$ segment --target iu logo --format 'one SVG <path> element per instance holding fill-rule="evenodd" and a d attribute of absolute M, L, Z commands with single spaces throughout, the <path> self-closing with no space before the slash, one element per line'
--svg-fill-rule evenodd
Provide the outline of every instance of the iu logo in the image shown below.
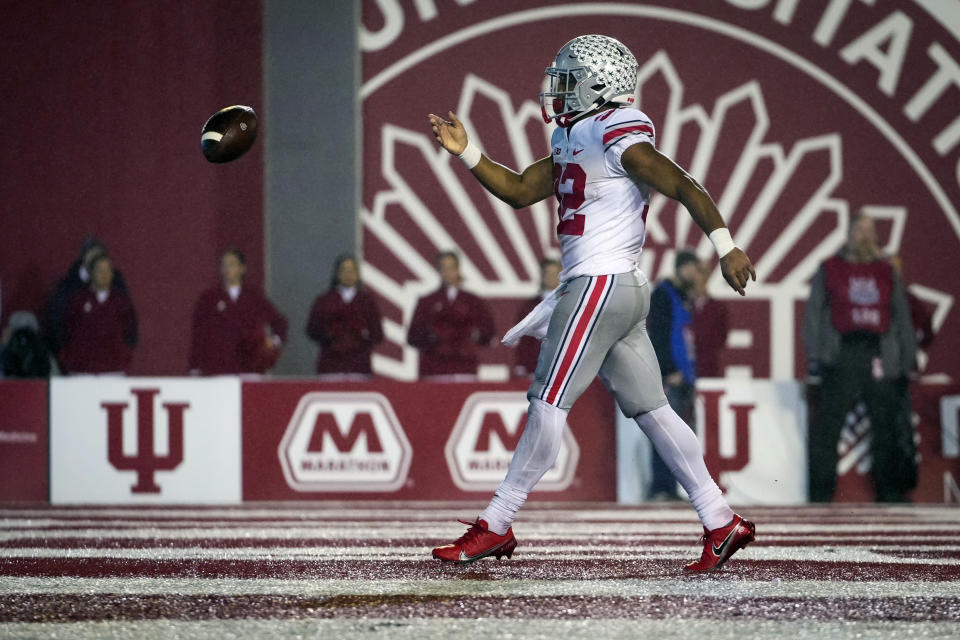
<path fill-rule="evenodd" d="M 160 493 L 161 488 L 155 481 L 155 472 L 160 471 L 172 471 L 182 463 L 184 455 L 184 414 L 190 403 L 162 403 L 168 418 L 168 453 L 162 456 L 156 454 L 154 445 L 155 429 L 154 400 L 161 390 L 157 388 L 130 389 L 136 399 L 137 409 L 137 452 L 134 456 L 124 455 L 123 437 L 123 415 L 128 406 L 128 402 L 102 402 L 101 407 L 107 412 L 108 446 L 108 459 L 111 465 L 120 471 L 137 471 L 137 482 L 131 489 L 131 493 Z"/>
<path fill-rule="evenodd" d="M 496 488 L 503 479 L 526 422 L 528 403 L 525 392 L 476 392 L 466 400 L 445 447 L 445 455 L 452 479 L 459 488 L 466 491 L 488 491 Z M 557 461 L 536 486 L 538 490 L 561 491 L 569 487 L 574 478 L 579 456 L 579 448 L 569 428 L 564 433 Z"/>
<path fill-rule="evenodd" d="M 724 472 L 733 472 L 742 470 L 750 462 L 750 414 L 756 408 L 756 404 L 734 404 L 722 401 L 726 392 L 722 390 L 699 390 L 698 395 L 702 405 L 702 411 L 698 411 L 698 415 L 702 415 L 700 434 L 706 465 L 713 476 L 719 479 L 718 484 L 725 490 L 722 480 Z"/>
<path fill-rule="evenodd" d="M 312 392 L 303 396 L 299 402 L 278 447 L 278 455 L 287 484 L 294 490 L 304 492 L 394 491 L 402 487 L 407 477 L 412 456 L 412 449 L 387 397 L 373 392 L 349 393 Z"/>

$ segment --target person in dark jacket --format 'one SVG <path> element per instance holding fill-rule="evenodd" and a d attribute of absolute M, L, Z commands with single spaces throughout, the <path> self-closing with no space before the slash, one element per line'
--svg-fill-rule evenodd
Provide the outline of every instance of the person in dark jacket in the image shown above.
<path fill-rule="evenodd" d="M 114 272 L 112 259 L 107 254 L 100 254 L 90 263 L 90 287 L 75 294 L 69 301 L 64 318 L 63 344 L 59 359 L 65 371 L 72 374 L 87 373 L 126 373 L 130 366 L 137 337 L 137 319 L 132 302 L 125 292 L 114 285 Z"/>
<path fill-rule="evenodd" d="M 372 350 L 383 338 L 382 319 L 375 299 L 362 287 L 357 260 L 351 255 L 342 255 L 335 261 L 331 286 L 326 293 L 316 298 L 310 313 L 306 334 L 320 346 L 316 367 L 317 373 L 324 376 L 359 376 L 368 377 L 372 375 L 371 360 Z"/>
<path fill-rule="evenodd" d="M 676 253 L 674 264 L 674 276 L 663 281 L 651 293 L 650 310 L 647 320 L 647 330 L 660 366 L 664 389 L 669 405 L 693 429 L 696 371 L 695 345 L 691 327 L 693 309 L 691 296 L 701 274 L 700 260 L 693 251 L 683 250 Z M 658 500 L 670 500 L 679 499 L 676 490 L 676 483 L 671 472 L 655 449 L 652 453 L 652 478 L 649 490 L 651 497 Z"/>
<path fill-rule="evenodd" d="M 492 314 L 487 304 L 481 298 L 462 290 L 458 254 L 447 251 L 439 253 L 435 263 L 441 278 L 441 287 L 435 292 L 420 299 L 414 312 L 408 332 L 408 343 L 420 350 L 419 377 L 433 377 L 437 379 L 451 379 L 476 376 L 478 365 L 478 348 L 489 345 L 494 333 L 494 324 Z"/>
<path fill-rule="evenodd" d="M 220 283 L 203 292 L 195 305 L 193 315 L 189 367 L 192 375 L 213 375 L 247 373 L 264 373 L 275 364 L 287 335 L 287 321 L 261 292 L 244 282 L 247 269 L 245 255 L 237 249 L 230 249 L 222 254 L 220 261 Z"/>
<path fill-rule="evenodd" d="M 877 499 L 884 502 L 903 502 L 915 471 L 911 458 L 901 451 L 903 438 L 898 424 L 907 387 L 904 382 L 916 363 L 916 340 L 905 291 L 899 275 L 877 246 L 874 221 L 867 214 L 859 211 L 851 220 L 847 243 L 841 252 L 823 262 L 811 281 L 810 296 L 805 308 L 802 331 L 810 376 L 821 380 L 817 394 L 817 416 L 810 426 L 808 438 L 809 498 L 814 502 L 831 502 L 836 487 L 838 458 L 837 444 L 846 416 L 859 398 L 863 400 L 870 418 L 872 469 Z"/>

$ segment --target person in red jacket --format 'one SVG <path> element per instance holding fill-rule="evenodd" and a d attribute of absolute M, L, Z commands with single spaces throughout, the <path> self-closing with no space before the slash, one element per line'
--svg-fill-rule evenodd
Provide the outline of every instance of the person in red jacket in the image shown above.
<path fill-rule="evenodd" d="M 59 360 L 67 373 L 126 373 L 129 367 L 137 337 L 137 321 L 133 305 L 125 291 L 116 286 L 112 259 L 105 252 L 90 262 L 90 287 L 74 294 L 68 302 L 64 319 L 64 341 Z"/>
<path fill-rule="evenodd" d="M 493 315 L 486 303 L 478 297 L 462 290 L 458 255 L 450 250 L 438 254 L 435 264 L 441 278 L 441 286 L 437 291 L 419 300 L 409 327 L 407 340 L 409 344 L 420 349 L 419 374 L 421 378 L 428 377 L 451 379 L 476 376 L 478 363 L 477 347 L 489 345 L 494 333 Z"/>
<path fill-rule="evenodd" d="M 371 364 L 372 349 L 383 339 L 381 315 L 374 298 L 363 289 L 356 259 L 351 255 L 342 255 L 335 261 L 330 289 L 324 294 L 317 297 L 311 310 L 306 331 L 307 335 L 321 346 L 316 365 L 316 372 L 323 376 L 370 377 L 372 373 Z"/>
<path fill-rule="evenodd" d="M 545 257 L 540 263 L 540 291 L 537 296 L 525 301 L 517 314 L 516 323 L 524 319 L 543 299 L 547 295 L 560 284 L 559 275 L 562 270 L 562 266 L 559 260 Z M 513 372 L 515 376 L 532 378 L 536 368 L 541 346 L 541 341 L 531 336 L 522 336 L 516 347 Z"/>
<path fill-rule="evenodd" d="M 244 254 L 235 248 L 222 253 L 220 264 L 220 283 L 203 292 L 196 303 L 193 313 L 189 368 L 192 375 L 211 375 L 245 373 L 263 373 L 275 364 L 287 334 L 287 321 L 261 292 L 245 284 L 244 279 L 247 269 Z"/>

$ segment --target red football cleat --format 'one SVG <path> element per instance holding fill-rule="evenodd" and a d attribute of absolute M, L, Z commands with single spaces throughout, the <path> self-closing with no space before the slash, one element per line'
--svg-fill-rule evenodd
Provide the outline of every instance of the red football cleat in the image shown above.
<path fill-rule="evenodd" d="M 458 520 L 470 527 L 464 535 L 457 539 L 454 543 L 435 548 L 432 552 L 433 557 L 440 560 L 459 563 L 468 563 L 493 554 L 498 560 L 504 555 L 509 559 L 512 555 L 517 543 L 511 528 L 502 536 L 488 530 L 488 525 L 486 521 L 478 519 L 474 522 Z"/>
<path fill-rule="evenodd" d="M 704 526 L 704 534 L 701 540 L 704 544 L 704 549 L 700 559 L 685 566 L 685 570 L 692 571 L 702 571 L 719 570 L 728 559 L 737 551 L 743 548 L 755 539 L 755 525 L 735 513 L 732 521 L 726 526 L 709 531 Z"/>

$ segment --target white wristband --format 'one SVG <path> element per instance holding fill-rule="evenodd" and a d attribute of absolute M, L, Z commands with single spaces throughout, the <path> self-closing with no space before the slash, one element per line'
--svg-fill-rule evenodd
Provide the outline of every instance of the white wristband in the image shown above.
<path fill-rule="evenodd" d="M 734 249 L 737 248 L 727 227 L 719 227 L 709 234 L 709 238 L 712 243 L 719 258 L 723 258 L 727 254 Z"/>
<path fill-rule="evenodd" d="M 458 157 L 467 167 L 467 168 L 472 170 L 481 161 L 482 153 L 478 147 L 472 143 L 469 139 L 468 142 L 462 153 Z"/>

